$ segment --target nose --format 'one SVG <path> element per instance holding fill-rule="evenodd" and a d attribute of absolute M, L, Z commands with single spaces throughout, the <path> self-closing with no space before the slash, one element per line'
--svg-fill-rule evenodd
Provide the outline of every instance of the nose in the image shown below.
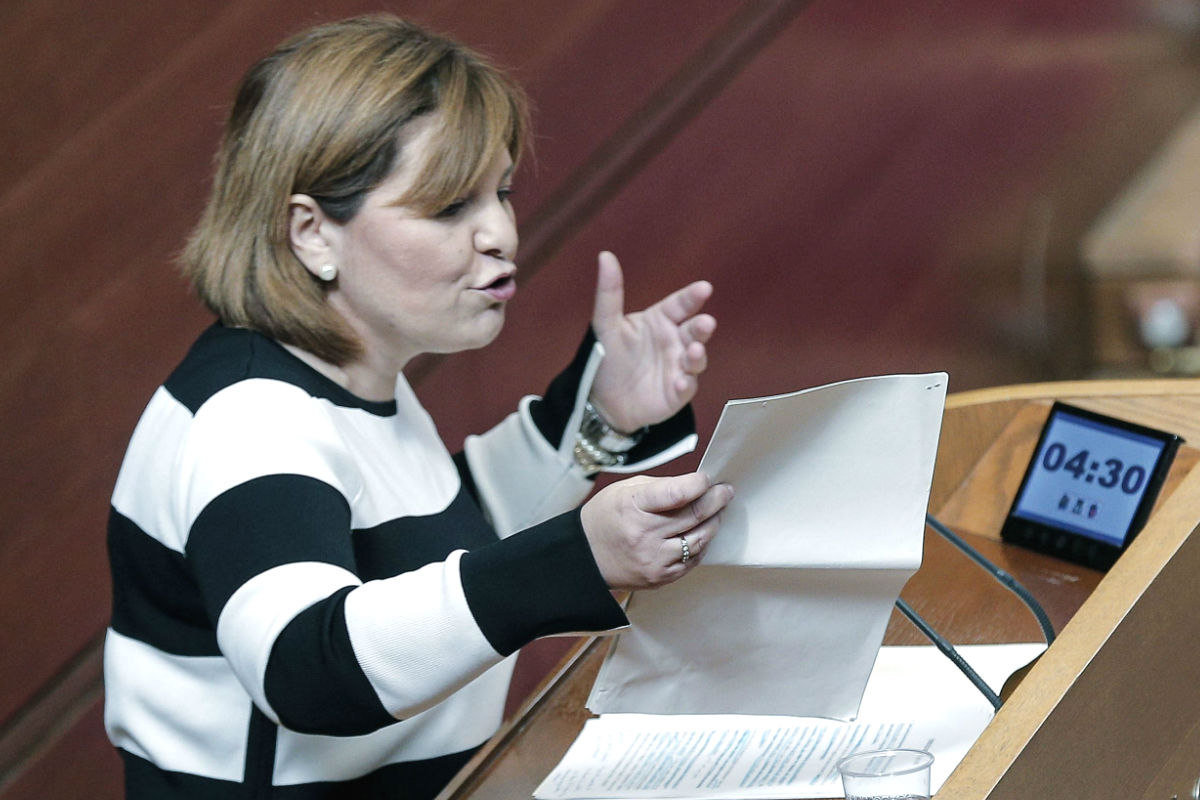
<path fill-rule="evenodd" d="M 511 205 L 495 196 L 482 208 L 474 236 L 475 249 L 481 253 L 509 261 L 515 258 L 519 239 L 513 211 Z"/>

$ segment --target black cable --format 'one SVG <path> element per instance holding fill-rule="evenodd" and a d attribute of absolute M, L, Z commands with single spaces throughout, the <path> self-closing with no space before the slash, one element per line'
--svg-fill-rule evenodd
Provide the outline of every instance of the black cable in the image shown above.
<path fill-rule="evenodd" d="M 897 598 L 895 605 L 935 646 L 955 664 L 958 668 L 987 699 L 998 712 L 1003 702 L 999 697 L 946 639 L 939 634 L 914 610 L 902 599 Z"/>
<path fill-rule="evenodd" d="M 997 566 L 930 514 L 926 514 L 926 522 L 937 532 L 988 573 L 998 582 L 1017 595 L 1037 619 L 1048 646 L 1054 641 L 1055 633 L 1050 619 L 1033 595 L 1010 574 Z M 957 651 L 950 642 L 943 637 L 909 605 L 902 598 L 897 598 L 895 604 L 898 610 L 956 666 L 986 698 L 996 711 L 1002 706 L 1002 700 Z"/>
<path fill-rule="evenodd" d="M 1010 574 L 994 564 L 964 540 L 939 521 L 931 514 L 926 514 L 926 522 L 938 533 L 971 559 L 1000 583 L 1020 598 L 1036 618 L 1048 646 L 1055 640 L 1055 633 L 1051 620 L 1032 594 Z"/>

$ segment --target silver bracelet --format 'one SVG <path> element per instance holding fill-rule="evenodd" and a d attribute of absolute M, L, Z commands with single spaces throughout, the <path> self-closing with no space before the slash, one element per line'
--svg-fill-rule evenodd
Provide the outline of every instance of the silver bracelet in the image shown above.
<path fill-rule="evenodd" d="M 585 403 L 579 429 L 576 434 L 574 449 L 574 459 L 588 475 L 593 474 L 607 468 L 619 466 L 625 463 L 627 453 L 635 447 L 645 433 L 643 429 L 631 435 L 616 430 L 595 408 L 589 401 Z"/>

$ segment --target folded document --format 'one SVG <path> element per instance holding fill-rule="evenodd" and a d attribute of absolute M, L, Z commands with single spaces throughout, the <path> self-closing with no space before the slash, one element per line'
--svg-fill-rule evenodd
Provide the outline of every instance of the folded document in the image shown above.
<path fill-rule="evenodd" d="M 856 714 L 896 597 L 921 562 L 926 512 L 946 392 L 946 374 L 867 377 L 773 397 L 731 401 L 726 405 L 700 467 L 716 480 L 733 484 L 737 492 L 699 566 L 685 579 L 652 592 L 636 593 L 627 606 L 632 628 L 619 634 L 599 673 L 587 705 L 594 713 L 703 714 L 767 714 L 851 720 Z"/>

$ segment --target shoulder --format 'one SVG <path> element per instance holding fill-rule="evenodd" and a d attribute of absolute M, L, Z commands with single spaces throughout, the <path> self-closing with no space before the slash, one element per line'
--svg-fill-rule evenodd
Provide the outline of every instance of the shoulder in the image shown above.
<path fill-rule="evenodd" d="M 269 337 L 252 330 L 226 327 L 218 323 L 206 330 L 196 341 L 183 360 L 164 383 L 163 388 L 178 402 L 194 414 L 216 396 L 234 387 L 241 396 L 263 394 L 265 400 L 281 396 L 305 396 L 326 401 L 335 406 L 363 409 L 376 415 L 387 416 L 395 413 L 395 403 L 364 401 L 310 367 Z"/>

